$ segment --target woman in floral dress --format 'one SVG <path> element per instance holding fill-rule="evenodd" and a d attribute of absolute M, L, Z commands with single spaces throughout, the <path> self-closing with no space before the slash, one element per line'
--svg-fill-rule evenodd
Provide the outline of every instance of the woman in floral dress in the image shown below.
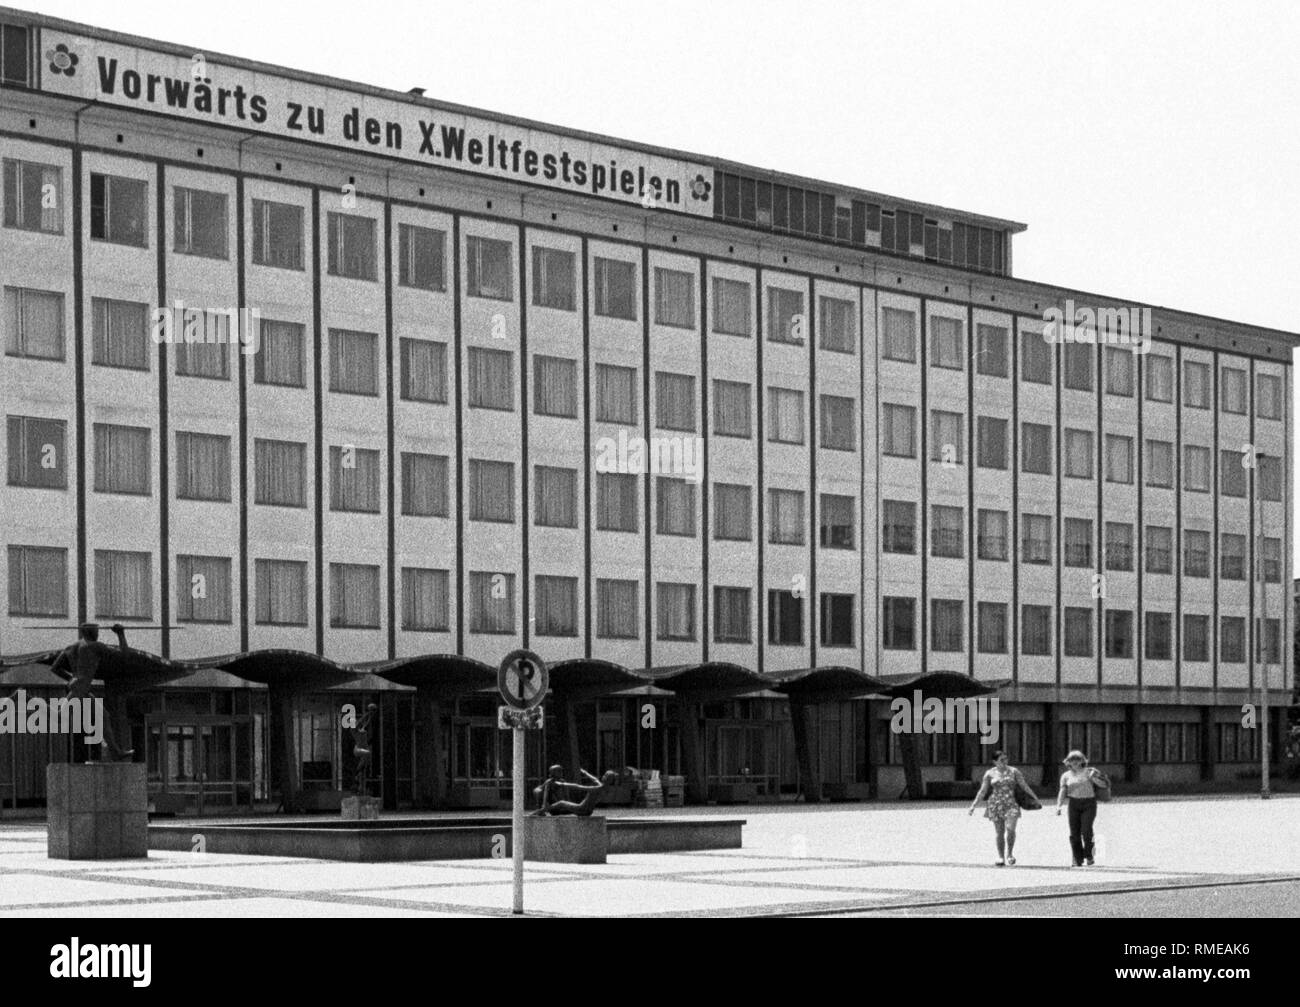
<path fill-rule="evenodd" d="M 980 800 L 987 798 L 985 817 L 994 823 L 998 859 L 995 866 L 1015 865 L 1014 850 L 1017 823 L 1022 812 L 1016 799 L 1017 787 L 1029 789 L 1018 769 L 1009 766 L 1005 753 L 1000 750 L 994 753 L 994 765 L 984 774 L 979 791 L 968 812 L 972 815 Z"/>

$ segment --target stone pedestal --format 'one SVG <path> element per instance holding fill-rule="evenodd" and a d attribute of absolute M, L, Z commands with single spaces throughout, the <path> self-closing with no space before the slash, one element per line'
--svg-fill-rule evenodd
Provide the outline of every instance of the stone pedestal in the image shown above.
<path fill-rule="evenodd" d="M 48 858 L 80 860 L 147 858 L 148 834 L 146 767 L 143 763 L 119 762 L 115 763 L 53 763 L 47 766 L 47 786 Z"/>
<path fill-rule="evenodd" d="M 608 844 L 606 820 L 603 816 L 580 817 L 572 816 L 528 816 L 525 820 L 525 860 L 544 862 L 590 864 L 606 864 Z"/>
<path fill-rule="evenodd" d="M 341 806 L 341 815 L 344 820 L 375 820 L 379 819 L 380 805 L 379 798 L 368 796 L 347 796 L 342 799 Z"/>

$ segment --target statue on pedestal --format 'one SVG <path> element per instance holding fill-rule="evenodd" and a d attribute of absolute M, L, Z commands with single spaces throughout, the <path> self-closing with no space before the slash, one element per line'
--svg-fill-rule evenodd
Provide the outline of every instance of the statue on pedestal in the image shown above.
<path fill-rule="evenodd" d="M 605 789 L 617 781 L 618 775 L 612 771 L 606 771 L 600 779 L 584 769 L 578 770 L 590 783 L 567 782 L 563 780 L 563 767 L 557 764 L 550 767 L 547 779 L 533 791 L 540 797 L 540 808 L 534 814 L 540 816 L 554 816 L 569 815 L 584 817 L 591 815 Z M 576 790 L 583 793 L 582 799 L 576 803 L 561 796 L 568 790 Z"/>
<path fill-rule="evenodd" d="M 108 651 L 107 646 L 99 642 L 99 624 L 85 623 L 78 627 L 78 640 L 60 653 L 51 666 L 51 671 L 69 682 L 67 698 L 79 701 L 86 699 L 103 699 L 94 695 L 93 686 L 102 655 Z M 99 747 L 100 762 L 129 761 L 134 753 L 134 749 L 123 749 L 117 743 L 113 726 L 117 714 L 116 705 L 105 700 L 103 710 L 103 743 Z M 123 655 L 129 652 L 124 627 L 119 623 L 110 627 L 117 637 L 119 650 Z"/>
<path fill-rule="evenodd" d="M 353 754 L 356 760 L 355 786 L 358 797 L 368 797 L 368 777 L 372 762 L 373 753 L 369 737 L 370 724 L 378 711 L 377 705 L 372 703 L 367 706 L 366 711 L 355 727 L 351 728 L 353 744 Z"/>

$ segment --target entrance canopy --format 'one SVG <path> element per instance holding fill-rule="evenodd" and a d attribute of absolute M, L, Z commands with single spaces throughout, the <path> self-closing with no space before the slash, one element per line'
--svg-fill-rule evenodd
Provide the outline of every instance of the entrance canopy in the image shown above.
<path fill-rule="evenodd" d="M 739 665 L 727 662 L 705 662 L 696 664 L 651 669 L 645 674 L 657 687 L 675 693 L 680 697 L 694 702 L 730 698 L 767 689 L 771 684 L 769 679 Z"/>
<path fill-rule="evenodd" d="M 496 669 L 481 661 L 455 654 L 431 654 L 371 663 L 357 666 L 389 682 L 431 692 L 440 700 L 448 701 L 462 695 L 494 688 L 496 684 Z"/>
<path fill-rule="evenodd" d="M 918 690 L 924 697 L 955 698 L 965 698 L 995 694 L 1008 680 L 981 681 L 961 672 L 943 671 L 930 672 L 900 675 L 888 675 L 883 677 L 883 693 L 890 698 L 910 698 Z"/>
<path fill-rule="evenodd" d="M 864 697 L 880 693 L 888 688 L 884 681 L 859 670 L 845 666 L 826 666 L 781 673 L 771 676 L 771 688 L 791 698 L 811 703 L 845 700 Z"/>

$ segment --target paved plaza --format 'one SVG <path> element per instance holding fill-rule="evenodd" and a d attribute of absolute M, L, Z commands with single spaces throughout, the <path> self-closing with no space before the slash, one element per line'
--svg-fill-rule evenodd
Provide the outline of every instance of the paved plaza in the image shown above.
<path fill-rule="evenodd" d="M 525 909 L 536 916 L 831 915 L 1165 915 L 1300 916 L 1300 797 L 1284 795 L 1267 802 L 1245 795 L 1194 799 L 1123 798 L 1100 808 L 1097 832 L 1097 867 L 1070 868 L 1067 822 L 1049 807 L 1022 818 L 1015 867 L 995 868 L 991 824 L 954 803 L 698 808 L 614 813 L 745 818 L 744 849 L 703 853 L 615 855 L 604 865 L 528 864 Z M 509 915 L 512 869 L 509 859 L 367 864 L 284 858 L 154 851 L 146 861 L 49 861 L 43 824 L 0 823 L 0 917 L 333 917 L 337 916 L 456 917 Z"/>

